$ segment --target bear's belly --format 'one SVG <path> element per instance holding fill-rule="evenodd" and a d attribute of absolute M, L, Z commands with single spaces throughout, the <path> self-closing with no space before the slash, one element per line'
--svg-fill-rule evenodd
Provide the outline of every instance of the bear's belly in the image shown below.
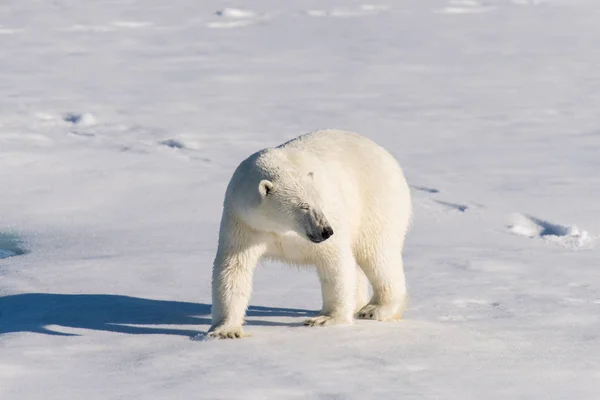
<path fill-rule="evenodd" d="M 310 249 L 310 243 L 297 235 L 288 235 L 282 236 L 274 234 L 272 240 L 268 247 L 266 256 L 273 259 L 283 262 L 298 264 L 313 264 Z"/>

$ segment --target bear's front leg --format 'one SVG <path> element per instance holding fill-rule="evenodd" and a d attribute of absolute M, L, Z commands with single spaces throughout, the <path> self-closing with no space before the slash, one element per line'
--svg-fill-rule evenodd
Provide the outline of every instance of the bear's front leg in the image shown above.
<path fill-rule="evenodd" d="M 322 326 L 338 324 L 348 324 L 353 322 L 353 315 L 356 307 L 357 275 L 356 264 L 350 248 L 344 249 L 338 254 L 332 254 L 327 257 L 324 257 L 324 261 L 317 264 L 317 269 L 321 285 L 323 304 L 322 309 L 318 316 L 307 319 L 304 323 L 305 326 Z"/>
<path fill-rule="evenodd" d="M 212 324 L 206 336 L 221 338 L 240 338 L 246 336 L 242 328 L 246 311 L 251 294 L 253 273 L 261 254 L 257 247 L 224 251 L 218 250 L 214 263 L 212 282 Z"/>

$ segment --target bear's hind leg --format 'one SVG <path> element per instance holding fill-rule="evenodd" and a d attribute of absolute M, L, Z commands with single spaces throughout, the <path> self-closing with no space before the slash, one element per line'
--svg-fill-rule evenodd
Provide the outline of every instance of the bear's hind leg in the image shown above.
<path fill-rule="evenodd" d="M 356 268 L 357 272 L 357 280 L 355 312 L 359 312 L 358 311 L 369 302 L 369 282 L 366 276 L 361 268 L 357 264 Z"/>
<path fill-rule="evenodd" d="M 403 316 L 407 298 L 405 280 L 401 255 L 396 255 L 399 251 L 397 247 L 392 246 L 388 253 L 382 252 L 377 257 L 367 258 L 358 261 L 361 267 L 369 279 L 373 288 L 373 295 L 369 303 L 360 309 L 357 314 L 357 318 L 383 321 L 398 320 Z"/>

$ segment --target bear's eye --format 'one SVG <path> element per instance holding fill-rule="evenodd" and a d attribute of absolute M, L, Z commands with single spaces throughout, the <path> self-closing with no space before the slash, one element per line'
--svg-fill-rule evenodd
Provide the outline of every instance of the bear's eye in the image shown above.
<path fill-rule="evenodd" d="M 301 203 L 299 206 L 300 209 L 305 210 L 309 210 L 310 208 L 310 206 L 306 203 Z"/>

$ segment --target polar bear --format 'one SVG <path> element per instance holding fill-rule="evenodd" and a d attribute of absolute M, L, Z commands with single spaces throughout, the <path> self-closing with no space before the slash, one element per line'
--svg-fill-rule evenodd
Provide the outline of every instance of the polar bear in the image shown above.
<path fill-rule="evenodd" d="M 256 152 L 240 163 L 231 178 L 225 194 L 217 251 L 212 272 L 212 324 L 207 336 L 221 338 L 237 338 L 245 336 L 242 326 L 251 293 L 253 272 L 260 259 L 270 259 L 296 265 L 312 265 L 316 267 L 322 290 L 322 310 L 317 316 L 306 321 L 304 325 L 313 326 L 352 323 L 354 317 L 382 321 L 400 319 L 405 308 L 406 290 L 402 254 L 405 237 L 410 224 L 412 212 L 410 190 L 399 164 L 391 154 L 372 141 L 355 133 L 339 130 L 321 130 L 300 136 L 281 145 Z M 368 301 L 366 276 L 374 293 Z"/>

